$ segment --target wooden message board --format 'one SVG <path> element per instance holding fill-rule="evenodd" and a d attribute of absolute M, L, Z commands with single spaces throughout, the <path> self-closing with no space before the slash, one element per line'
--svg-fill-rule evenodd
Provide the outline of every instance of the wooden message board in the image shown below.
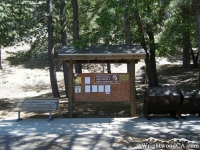
<path fill-rule="evenodd" d="M 79 73 L 75 73 L 74 76 L 74 101 L 77 102 L 130 102 L 130 74 L 126 73 Z"/>

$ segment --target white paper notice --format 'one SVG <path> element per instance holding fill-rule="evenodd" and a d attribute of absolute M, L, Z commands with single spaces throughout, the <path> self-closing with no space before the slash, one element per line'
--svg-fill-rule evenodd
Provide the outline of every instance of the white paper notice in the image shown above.
<path fill-rule="evenodd" d="M 81 93 L 81 86 L 75 86 L 75 93 Z"/>
<path fill-rule="evenodd" d="M 97 92 L 97 85 L 92 85 L 92 92 Z"/>
<path fill-rule="evenodd" d="M 111 91 L 110 86 L 111 85 L 105 85 L 105 90 L 106 94 L 110 94 Z"/>
<path fill-rule="evenodd" d="M 104 92 L 104 85 L 98 85 L 98 92 Z"/>
<path fill-rule="evenodd" d="M 90 85 L 85 85 L 85 92 L 90 92 Z"/>
<path fill-rule="evenodd" d="M 90 84 L 90 77 L 85 77 L 85 84 Z"/>

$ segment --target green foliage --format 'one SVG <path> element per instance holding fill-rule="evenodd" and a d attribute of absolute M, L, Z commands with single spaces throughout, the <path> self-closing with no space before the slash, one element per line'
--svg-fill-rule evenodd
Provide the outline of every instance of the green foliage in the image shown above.
<path fill-rule="evenodd" d="M 16 57 L 20 56 L 22 60 L 28 60 L 32 57 L 35 57 L 39 51 L 39 50 L 43 50 L 43 46 L 39 45 L 45 43 L 41 41 L 43 41 L 47 38 L 46 35 L 46 16 L 44 15 L 46 10 L 46 5 L 45 3 L 33 0 L 26 1 L 18 0 L 3 0 L 0 4 L 0 31 L 1 29 L 0 36 L 0 45 L 6 46 L 13 45 L 21 46 L 20 43 L 26 42 L 24 43 L 32 44 L 30 50 L 19 54 L 20 55 L 16 54 Z"/>
<path fill-rule="evenodd" d="M 141 38 L 142 34 L 138 29 L 136 19 L 134 14 L 137 10 L 141 18 L 143 31 L 144 31 L 144 37 L 145 43 L 148 49 L 151 47 L 156 50 L 156 54 L 160 56 L 169 55 L 179 53 L 178 49 L 182 48 L 182 32 L 185 30 L 189 30 L 191 35 L 191 41 L 192 45 L 196 46 L 196 38 L 195 23 L 190 11 L 191 5 L 189 0 L 173 0 L 169 1 L 151 0 L 95 0 L 91 1 L 87 0 L 78 0 L 79 14 L 79 32 L 80 38 L 74 45 L 79 49 L 84 49 L 90 45 L 107 44 L 125 44 L 124 14 L 128 14 L 130 17 L 131 32 L 133 44 L 141 43 Z M 2 0 L 0 4 L 0 44 L 6 46 L 18 43 L 24 41 L 31 44 L 30 52 L 31 56 L 28 53 L 27 56 L 33 57 L 43 51 L 47 52 L 47 25 L 46 2 L 42 1 L 28 0 L 30 1 L 16 0 Z M 72 23 L 73 17 L 72 12 L 71 1 L 66 1 L 66 8 L 64 16 L 60 16 L 59 8 L 61 1 L 53 1 L 53 14 L 55 49 L 56 53 L 60 48 L 61 38 L 60 34 L 63 29 L 67 29 L 67 36 L 69 44 L 72 44 L 73 38 Z M 155 41 L 151 41 L 147 33 L 150 29 L 154 33 Z M 66 18 L 66 23 L 64 27 L 59 26 L 62 18 Z M 183 20 L 184 13 L 190 15 L 187 20 Z M 184 12 L 180 13 L 182 9 Z"/>
<path fill-rule="evenodd" d="M 1 32 L 0 33 L 0 43 L 1 45 L 6 46 L 14 44 L 17 42 L 21 41 L 22 39 L 25 35 L 29 35 L 30 29 L 32 29 L 33 25 L 34 22 L 31 20 L 32 16 L 32 9 L 33 11 L 31 4 L 27 1 L 22 1 L 18 0 L 16 1 L 12 0 L 6 1 L 8 0 L 2 0 L 1 4 L 0 5 L 1 10 L 0 13 L 0 22 L 1 26 L 0 27 Z"/>
<path fill-rule="evenodd" d="M 32 56 L 32 55 L 31 51 L 24 51 L 10 52 L 7 51 L 8 54 L 10 54 L 10 58 L 14 58 L 22 61 L 28 61 Z"/>
<path fill-rule="evenodd" d="M 124 43 L 124 34 L 123 30 L 124 26 L 122 22 L 123 22 L 123 15 L 122 11 L 123 5 L 121 7 L 117 0 L 115 1 L 103 0 L 90 2 L 90 1 L 81 0 L 80 2 L 79 0 L 79 15 L 80 33 L 80 38 L 75 44 L 75 46 L 80 48 L 84 48 L 90 45 L 106 44 L 110 43 L 111 44 L 117 44 Z"/>
<path fill-rule="evenodd" d="M 189 31 L 191 39 L 191 45 L 195 46 L 196 44 L 196 38 L 195 21 L 192 13 L 191 6 L 191 2 L 189 1 L 176 0 L 172 1 L 171 2 L 170 6 L 168 9 L 168 13 L 169 17 L 168 18 L 167 17 L 163 26 L 163 31 L 159 34 L 158 39 L 159 46 L 158 49 L 157 54 L 160 56 L 173 55 L 180 54 L 180 49 L 182 48 L 183 44 L 182 35 L 183 37 L 183 32 L 188 31 Z"/>

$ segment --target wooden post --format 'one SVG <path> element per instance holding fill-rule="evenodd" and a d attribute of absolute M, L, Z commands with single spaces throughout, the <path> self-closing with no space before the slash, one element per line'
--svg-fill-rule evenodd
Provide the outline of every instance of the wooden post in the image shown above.
<path fill-rule="evenodd" d="M 71 118 L 73 117 L 73 90 L 74 92 L 73 83 L 73 61 L 71 58 L 69 61 L 68 77 L 68 117 Z"/>
<path fill-rule="evenodd" d="M 136 115 L 136 105 L 135 100 L 136 102 L 135 97 L 136 99 L 135 94 L 136 94 L 135 89 L 135 60 L 131 60 L 130 63 L 130 97 L 131 105 L 130 103 L 131 107 L 130 105 L 131 109 L 130 107 L 131 111 L 131 117 L 137 116 Z"/>

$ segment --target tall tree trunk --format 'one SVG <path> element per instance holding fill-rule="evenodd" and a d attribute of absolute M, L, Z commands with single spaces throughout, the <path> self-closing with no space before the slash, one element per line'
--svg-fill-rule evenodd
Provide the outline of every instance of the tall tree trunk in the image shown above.
<path fill-rule="evenodd" d="M 125 3 L 125 9 L 124 18 L 124 22 L 125 36 L 125 41 L 126 45 L 131 45 L 131 38 L 130 23 L 130 17 L 128 7 L 129 9 L 129 0 L 126 0 Z M 127 71 L 129 74 L 130 70 L 130 63 L 127 63 Z"/>
<path fill-rule="evenodd" d="M 147 33 L 149 37 L 150 43 L 151 43 L 150 46 L 150 54 L 149 59 L 150 57 L 151 70 L 152 70 L 150 75 L 148 76 L 151 76 L 152 80 L 151 78 L 151 82 L 149 79 L 149 86 L 155 87 L 159 86 L 158 76 L 156 66 L 156 61 L 155 57 L 156 57 L 155 53 L 156 47 L 155 48 L 154 34 L 151 27 L 148 27 L 147 32 Z"/>
<path fill-rule="evenodd" d="M 196 22 L 197 36 L 198 51 L 199 55 L 198 54 L 199 58 L 199 85 L 198 86 L 200 90 L 200 1 L 198 0 L 193 0 L 192 3 L 194 13 Z"/>
<path fill-rule="evenodd" d="M 190 35 L 189 31 L 184 31 L 183 36 L 183 71 L 186 72 L 190 70 L 190 46 L 191 48 L 190 39 Z"/>
<path fill-rule="evenodd" d="M 186 26 L 182 32 L 182 40 L 183 44 L 182 42 L 183 48 L 183 71 L 186 72 L 190 70 L 190 50 L 191 46 L 190 39 L 190 31 Z M 181 10 L 180 15 L 182 18 L 182 23 L 186 25 L 188 24 L 188 21 L 187 21 L 191 14 L 190 13 L 190 8 L 189 8 L 187 3 L 181 3 L 183 4 L 179 6 Z"/>
<path fill-rule="evenodd" d="M 52 2 L 51 0 L 47 0 L 47 6 L 48 12 L 47 10 L 48 16 L 48 52 L 49 60 L 50 74 L 50 78 L 52 91 L 53 97 L 60 97 L 60 95 L 58 89 L 56 74 L 56 69 L 54 57 L 54 42 L 53 31 L 52 14 Z"/>
<path fill-rule="evenodd" d="M 107 63 L 107 73 L 111 73 L 111 64 L 109 63 Z"/>
<path fill-rule="evenodd" d="M 190 48 L 190 53 L 192 57 L 193 65 L 193 67 L 197 68 L 198 66 L 198 52 L 195 56 L 195 54 L 191 46 Z"/>
<path fill-rule="evenodd" d="M 79 38 L 79 27 L 78 12 L 78 5 L 77 0 L 72 0 L 73 15 L 73 43 L 75 44 L 76 42 Z M 82 73 L 82 68 L 81 64 L 75 64 L 75 72 L 78 73 Z"/>
<path fill-rule="evenodd" d="M 68 45 L 67 33 L 66 28 L 66 23 L 67 25 L 66 20 L 66 16 L 65 15 L 66 5 L 65 0 L 61 0 L 60 7 L 60 20 L 61 20 L 60 24 L 62 29 L 61 30 L 61 40 L 62 46 L 64 46 Z"/>
<path fill-rule="evenodd" d="M 111 73 L 111 64 L 109 63 L 105 64 L 107 65 L 107 73 Z M 110 38 L 108 37 L 106 37 L 104 41 L 105 45 L 109 45 L 110 41 Z"/>
<path fill-rule="evenodd" d="M 1 54 L 1 49 L 2 51 L 1 46 L 0 44 L 0 71 L 2 68 L 2 63 Z"/>
<path fill-rule="evenodd" d="M 139 31 L 141 36 L 140 39 L 140 43 L 144 50 L 145 50 L 146 54 L 145 62 L 146 66 L 146 72 L 148 79 L 149 87 L 154 87 L 159 86 L 158 79 L 158 77 L 156 69 L 155 52 L 155 51 L 152 46 L 149 51 L 148 51 L 144 36 L 143 24 L 140 16 L 138 11 L 136 10 L 134 13 L 134 14 L 138 28 L 138 32 Z M 149 33 L 148 36 L 149 34 L 150 41 L 154 41 L 154 36 L 152 31 L 147 32 Z"/>
<path fill-rule="evenodd" d="M 65 29 L 66 23 L 66 18 L 64 14 L 65 12 L 66 7 L 65 0 L 62 0 L 60 4 L 60 17 L 61 21 L 60 23 L 62 28 L 61 33 L 61 38 L 62 46 L 64 46 L 68 45 L 67 37 L 66 28 Z M 66 62 L 66 61 L 63 60 L 62 62 L 63 68 L 64 79 L 65 87 L 66 97 L 68 97 L 68 66 Z"/>

